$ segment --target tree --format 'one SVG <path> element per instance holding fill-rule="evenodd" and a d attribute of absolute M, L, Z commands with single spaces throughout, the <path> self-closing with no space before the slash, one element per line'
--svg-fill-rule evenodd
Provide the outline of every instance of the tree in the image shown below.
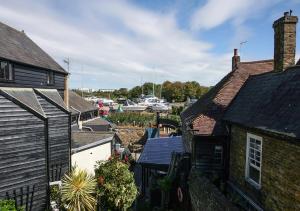
<path fill-rule="evenodd" d="M 130 172 L 128 164 L 120 160 L 118 155 L 113 155 L 108 161 L 102 162 L 97 162 L 97 165 L 95 169 L 95 175 L 97 179 L 98 183 L 98 193 L 100 197 L 101 203 L 106 208 L 113 210 L 127 210 L 132 204 L 136 198 L 138 193 L 137 188 L 134 181 L 133 173 Z"/>
<path fill-rule="evenodd" d="M 129 89 L 128 96 L 130 98 L 138 98 L 142 93 L 142 88 L 140 86 L 137 86 L 133 87 L 130 91 Z"/>
<path fill-rule="evenodd" d="M 66 206 L 68 210 L 73 211 L 82 211 L 95 210 L 96 200 L 95 198 L 96 194 L 96 187 L 97 183 L 93 176 L 88 174 L 85 170 L 73 169 L 70 173 L 65 175 L 62 180 L 62 190 L 61 188 L 62 201 Z"/>
<path fill-rule="evenodd" d="M 198 92 L 200 87 L 199 83 L 195 81 L 190 81 L 192 82 L 188 82 L 184 83 L 184 94 L 185 96 L 184 97 L 186 101 L 187 97 L 192 98 L 196 98 L 198 96 Z"/>

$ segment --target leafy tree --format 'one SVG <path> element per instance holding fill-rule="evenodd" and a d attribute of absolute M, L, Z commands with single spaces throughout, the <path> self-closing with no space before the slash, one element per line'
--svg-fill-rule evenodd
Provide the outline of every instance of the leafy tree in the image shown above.
<path fill-rule="evenodd" d="M 141 86 L 137 86 L 133 87 L 130 91 L 129 89 L 128 96 L 130 98 L 137 98 L 142 94 L 142 90 Z"/>
<path fill-rule="evenodd" d="M 98 162 L 95 169 L 95 173 L 98 183 L 98 193 L 100 197 L 102 205 L 108 209 L 115 210 L 127 210 L 132 204 L 136 198 L 138 193 L 137 188 L 135 184 L 133 174 L 128 170 L 129 166 L 125 163 L 120 160 L 118 155 L 113 155 L 108 161 L 102 162 Z"/>
<path fill-rule="evenodd" d="M 96 193 L 96 187 L 97 183 L 93 176 L 88 174 L 85 170 L 73 169 L 70 173 L 65 175 L 62 180 L 62 190 L 61 188 L 62 201 L 66 206 L 68 210 L 73 211 L 82 211 L 95 210 L 96 201 L 95 197 Z"/>
<path fill-rule="evenodd" d="M 185 96 L 184 97 L 186 101 L 187 97 L 192 98 L 196 98 L 198 96 L 198 92 L 200 87 L 200 84 L 199 83 L 195 81 L 190 81 L 192 82 L 188 82 L 184 83 L 184 94 Z"/>

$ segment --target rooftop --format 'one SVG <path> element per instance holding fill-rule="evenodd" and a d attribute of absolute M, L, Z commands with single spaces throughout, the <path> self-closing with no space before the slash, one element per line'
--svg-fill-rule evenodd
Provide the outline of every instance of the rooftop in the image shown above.
<path fill-rule="evenodd" d="M 212 88 L 203 96 L 195 103 L 182 112 L 181 117 L 184 124 L 192 126 L 196 134 L 207 135 L 222 135 L 226 134 L 224 125 L 223 125 L 221 120 L 227 107 L 243 85 L 250 75 L 263 74 L 261 73 L 269 72 L 273 70 L 273 60 L 262 60 L 260 61 L 242 62 L 238 63 L 237 68 L 232 71 L 225 76 L 221 81 Z"/>
<path fill-rule="evenodd" d="M 46 69 L 48 69 L 62 73 L 67 74 L 67 73 L 61 66 L 36 44 L 23 32 L 17 30 L 1 22 L 0 23 L 0 58 L 1 58 L 16 62 Z"/>
<path fill-rule="evenodd" d="M 82 131 L 74 131 L 76 132 L 72 132 L 72 152 L 76 152 L 93 147 L 112 141 L 112 140 L 114 137 L 114 133 L 105 132 L 107 133 L 100 132 Z"/>
<path fill-rule="evenodd" d="M 145 145 L 142 153 L 139 158 L 138 163 L 144 164 L 161 165 L 169 165 L 171 161 L 172 152 L 174 152 L 183 153 L 184 151 L 183 145 L 182 138 L 181 136 L 175 136 L 177 137 L 158 138 L 148 139 Z"/>
<path fill-rule="evenodd" d="M 298 124 L 300 117 L 300 66 L 295 66 L 283 72 L 275 73 L 268 73 L 255 76 L 251 76 L 232 103 L 228 109 L 224 117 L 225 120 L 242 125 L 247 127 L 260 129 L 265 131 L 298 139 L 300 138 L 300 124 Z"/>

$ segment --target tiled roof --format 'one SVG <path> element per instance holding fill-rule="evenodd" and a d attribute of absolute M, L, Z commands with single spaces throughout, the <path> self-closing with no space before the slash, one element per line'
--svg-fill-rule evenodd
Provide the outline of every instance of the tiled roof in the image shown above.
<path fill-rule="evenodd" d="M 138 163 L 146 164 L 163 165 L 169 165 L 171 161 L 172 152 L 180 152 L 178 153 L 184 152 L 184 149 L 182 139 L 180 135 L 176 137 L 158 138 L 148 139 L 145 145 L 142 153 L 139 158 Z"/>
<path fill-rule="evenodd" d="M 300 66 L 296 66 L 280 73 L 269 73 L 250 77 L 249 79 L 241 90 L 228 109 L 224 117 L 225 120 L 242 125 L 247 127 L 261 129 L 265 131 L 298 139 L 300 138 L 300 70 Z"/>
<path fill-rule="evenodd" d="M 76 114 L 79 113 L 75 110 L 79 110 L 81 112 L 96 111 L 98 108 L 91 103 L 87 101 L 80 96 L 74 92 L 70 90 L 69 93 L 69 99 L 70 111 L 73 113 L 71 114 Z M 73 109 L 74 108 L 76 109 Z"/>
<path fill-rule="evenodd" d="M 226 135 L 224 126 L 221 121 L 224 113 L 227 107 L 243 85 L 250 75 L 254 75 L 272 71 L 273 69 L 273 60 L 262 60 L 260 61 L 246 62 L 242 62 L 238 63 L 237 68 L 229 73 L 217 84 L 212 88 L 202 97 L 195 103 L 182 112 L 181 116 L 183 124 L 189 125 L 191 124 L 196 134 L 203 135 Z"/>
<path fill-rule="evenodd" d="M 2 58 L 16 62 L 22 63 L 34 66 L 48 69 L 60 72 L 66 74 L 67 72 L 57 63 L 45 52 L 37 45 L 23 32 L 17 30 L 0 22 L 0 58 Z"/>

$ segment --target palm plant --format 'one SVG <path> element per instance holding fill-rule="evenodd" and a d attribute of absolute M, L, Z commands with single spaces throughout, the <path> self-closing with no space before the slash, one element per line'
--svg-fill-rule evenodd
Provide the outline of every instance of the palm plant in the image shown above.
<path fill-rule="evenodd" d="M 96 201 L 95 197 L 96 193 L 96 181 L 92 175 L 88 174 L 85 170 L 76 169 L 65 175 L 62 180 L 62 190 L 61 188 L 62 200 L 64 204 L 65 204 L 68 210 L 73 211 L 84 211 L 95 210 Z"/>

